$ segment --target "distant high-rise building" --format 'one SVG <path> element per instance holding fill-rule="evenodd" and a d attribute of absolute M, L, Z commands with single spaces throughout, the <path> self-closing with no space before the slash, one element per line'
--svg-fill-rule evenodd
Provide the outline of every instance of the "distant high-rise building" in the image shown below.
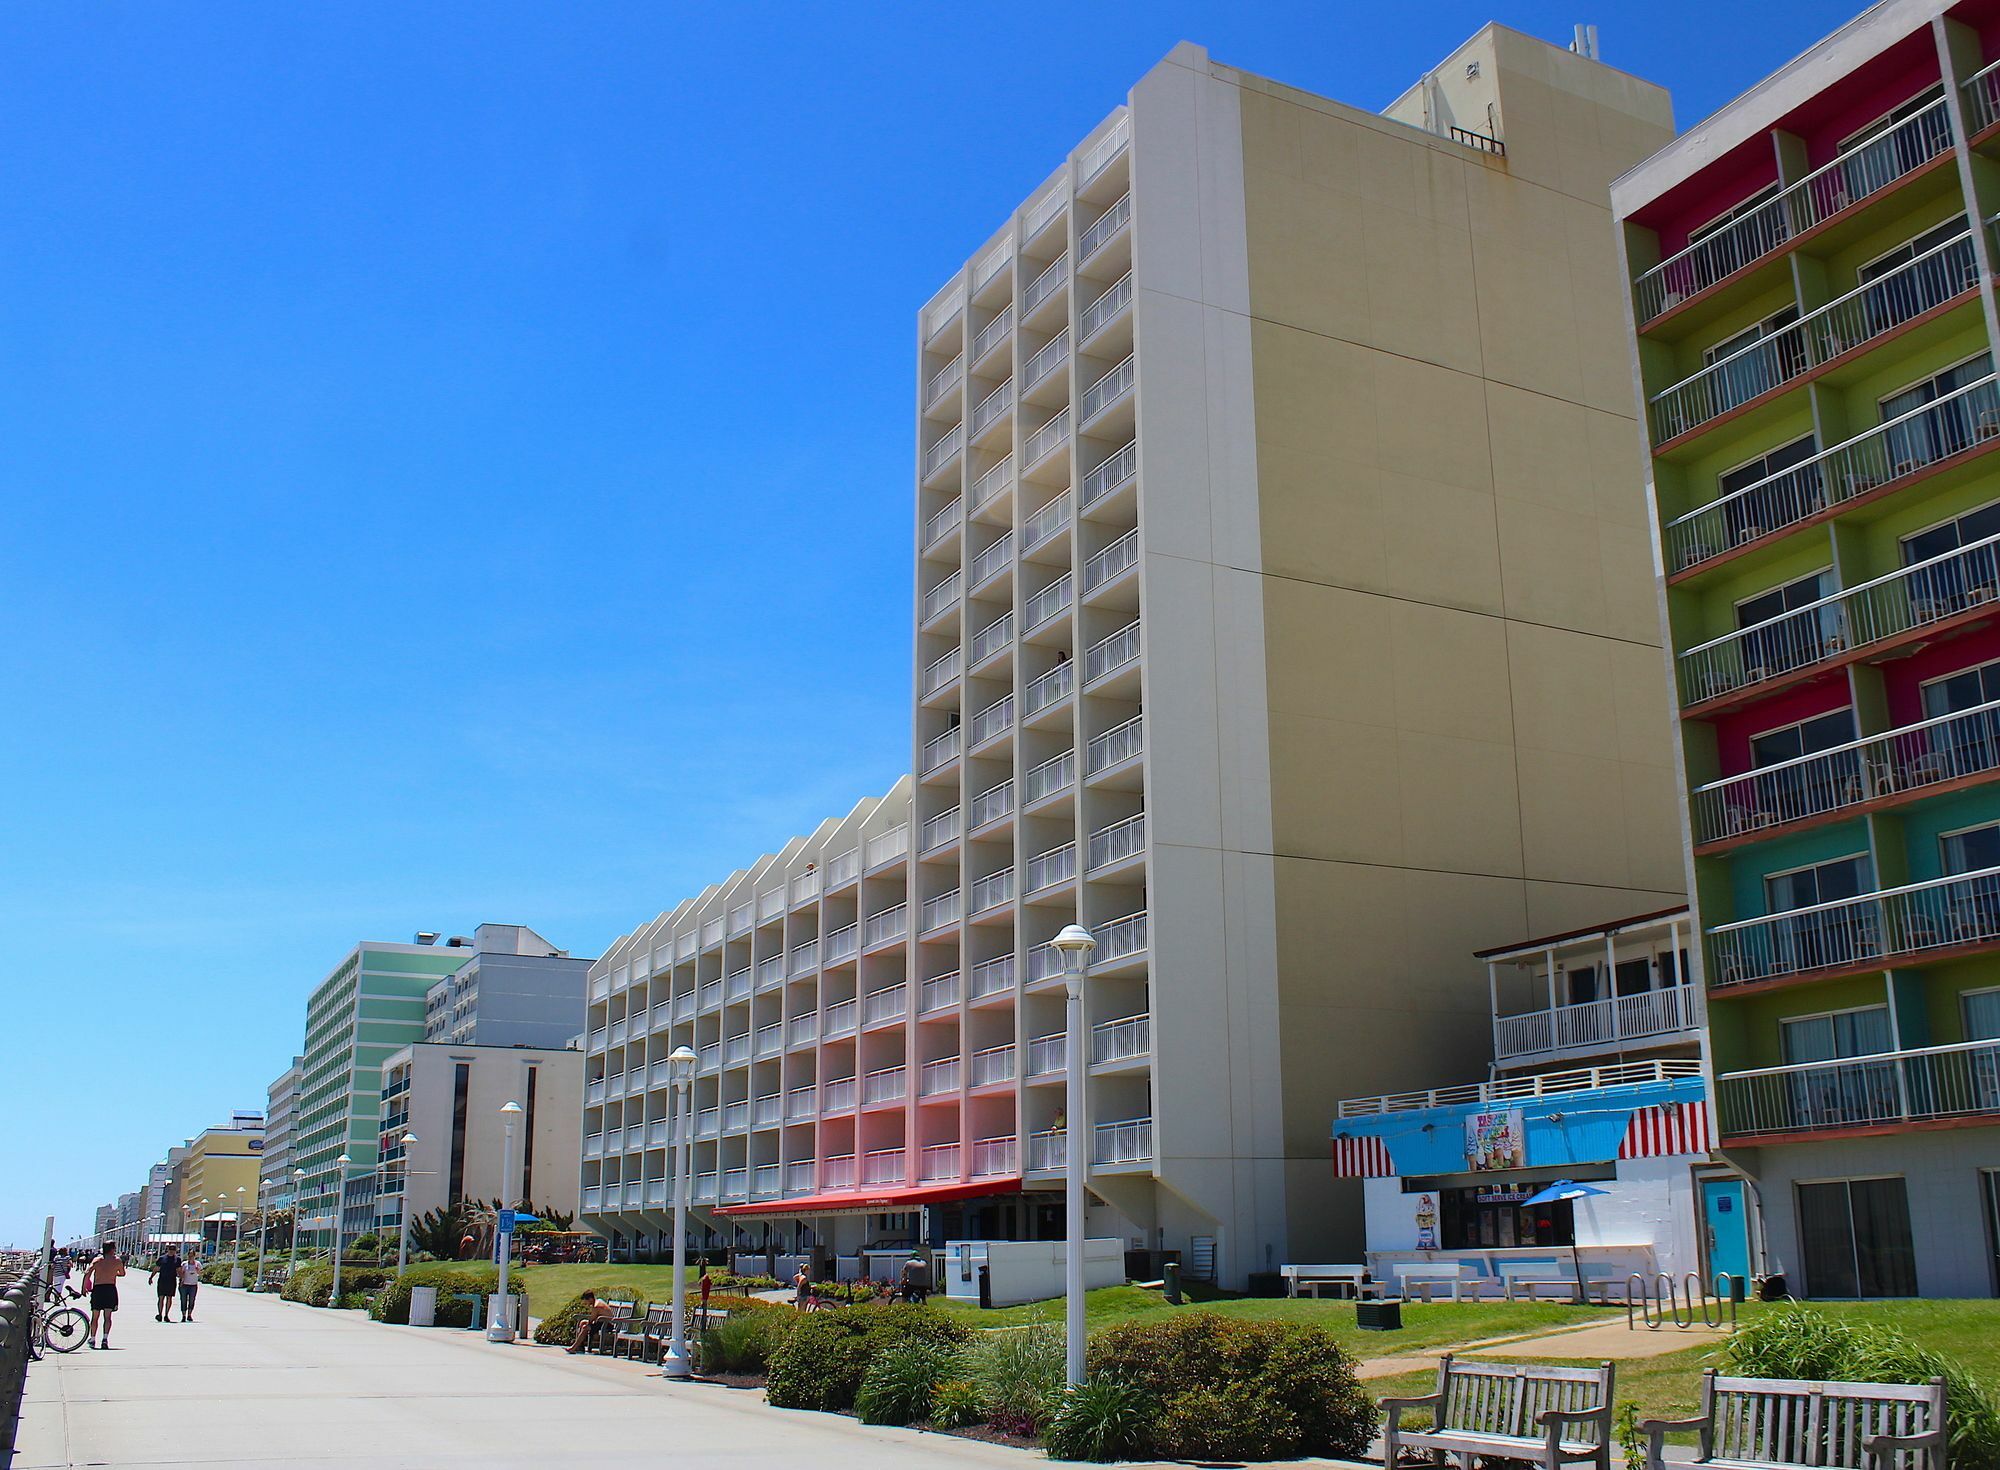
<path fill-rule="evenodd" d="M 299 1088 L 304 1058 L 296 1055 L 288 1067 L 268 1088 L 263 1149 L 259 1169 L 259 1190 L 263 1208 L 274 1210 L 288 1210 L 293 1202 L 293 1139 L 297 1116 Z"/>

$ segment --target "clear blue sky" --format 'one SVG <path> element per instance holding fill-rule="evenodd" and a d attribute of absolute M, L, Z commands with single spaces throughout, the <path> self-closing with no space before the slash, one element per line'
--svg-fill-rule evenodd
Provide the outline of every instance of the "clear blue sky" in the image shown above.
<path fill-rule="evenodd" d="M 589 954 L 693 888 L 893 780 L 908 764 L 911 346 L 915 308 L 1173 42 L 1358 105 L 1379 109 L 1490 17 L 1556 40 L 1594 19 L 1607 61 L 1672 87 L 1682 123 L 1701 117 L 1851 13 L 1810 4 L 1226 3 L 911 5 L 213 3 L 87 6 L 14 0 L 0 20 L 0 872 L 0 1036 L 0 1242 L 31 1239 L 49 1209 L 67 1234 L 185 1135 L 262 1100 L 300 1038 L 306 993 L 357 939 L 516 920 Z"/>

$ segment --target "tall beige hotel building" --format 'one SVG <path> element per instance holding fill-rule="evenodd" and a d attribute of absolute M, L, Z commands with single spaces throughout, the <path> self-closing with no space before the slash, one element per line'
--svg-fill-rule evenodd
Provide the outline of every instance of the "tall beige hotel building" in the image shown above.
<path fill-rule="evenodd" d="M 1287 1259 L 1336 1259 L 1360 1247 L 1359 1191 L 1331 1176 L 1330 1139 L 1338 1098 L 1425 1085 L 1490 1060 L 1487 983 L 1473 950 L 1677 904 L 1682 882 L 1665 693 L 1608 183 L 1672 137 L 1666 93 L 1574 51 L 1490 25 L 1378 115 L 1217 64 L 1180 44 L 952 272 L 916 320 L 912 769 L 896 786 L 687 897 L 611 946 L 589 980 L 583 1210 L 623 1255 L 669 1250 L 668 1054 L 694 1048 L 694 1191 L 701 1232 L 777 1257 L 817 1253 L 850 1270 L 897 1243 L 1060 1238 L 1066 1150 L 1089 1148 L 1092 1235 L 1169 1251 L 1231 1285 Z M 1088 1120 L 1065 1118 L 1064 986 L 1048 939 L 1072 921 L 1092 929 Z"/>

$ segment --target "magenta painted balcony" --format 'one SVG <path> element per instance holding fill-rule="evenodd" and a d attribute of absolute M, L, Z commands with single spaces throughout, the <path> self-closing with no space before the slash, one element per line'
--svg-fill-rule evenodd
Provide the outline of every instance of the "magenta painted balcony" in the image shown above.
<path fill-rule="evenodd" d="M 972 1173 L 974 1177 L 989 1177 L 1012 1174 L 1016 1171 L 1017 1141 L 1013 1136 L 986 1138 L 974 1142 L 972 1149 Z"/>
<path fill-rule="evenodd" d="M 868 1151 L 863 1158 L 863 1183 L 868 1186 L 874 1186 L 903 1183 L 905 1176 L 905 1150 L 901 1148 Z"/>
<path fill-rule="evenodd" d="M 820 1164 L 821 1187 L 830 1190 L 852 1188 L 856 1182 L 856 1160 L 853 1154 L 829 1156 Z"/>

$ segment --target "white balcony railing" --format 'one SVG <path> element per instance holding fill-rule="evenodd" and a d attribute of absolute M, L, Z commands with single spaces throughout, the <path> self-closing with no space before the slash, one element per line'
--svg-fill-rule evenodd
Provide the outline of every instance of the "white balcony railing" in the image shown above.
<path fill-rule="evenodd" d="M 908 910 L 906 904 L 899 904 L 869 916 L 865 921 L 864 942 L 870 948 L 882 943 L 903 937 L 908 930 Z"/>
<path fill-rule="evenodd" d="M 817 896 L 821 890 L 821 877 L 817 870 L 800 873 L 792 879 L 790 885 L 792 903 L 796 905 Z"/>
<path fill-rule="evenodd" d="M 1029 683 L 1024 692 L 1025 713 L 1031 716 L 1065 698 L 1074 690 L 1074 663 L 1066 659 Z"/>
<path fill-rule="evenodd" d="M 1716 1077 L 1717 1117 L 1724 1135 L 1778 1134 L 2000 1115 L 2000 1040 L 1987 1040 L 1746 1071 Z"/>
<path fill-rule="evenodd" d="M 2000 769 L 2000 700 L 1711 782 L 1695 789 L 1690 804 L 1696 842 L 1713 842 L 1809 819 L 1869 802 Z"/>
<path fill-rule="evenodd" d="M 1070 520 L 1070 496 L 1066 490 L 1054 497 L 1028 518 L 1024 526 L 1022 543 L 1024 552 L 1038 547 L 1067 528 Z"/>
<path fill-rule="evenodd" d="M 1024 612 L 1023 632 L 1031 632 L 1067 610 L 1072 601 L 1072 577 L 1066 572 L 1028 598 Z"/>
<path fill-rule="evenodd" d="M 855 1167 L 856 1161 L 852 1154 L 828 1157 L 821 1165 L 821 1187 L 831 1190 L 854 1188 L 856 1173 Z"/>
<path fill-rule="evenodd" d="M 1031 1135 L 1029 1139 L 1028 1172 L 1050 1172 L 1063 1169 L 1067 1163 L 1066 1132 L 1062 1130 L 1052 1130 Z"/>
<path fill-rule="evenodd" d="M 950 291 L 928 306 L 924 314 L 924 321 L 926 340 L 933 338 L 961 314 L 965 301 L 965 294 L 962 287 L 953 287 Z"/>
<path fill-rule="evenodd" d="M 818 1116 L 818 1089 L 810 1084 L 789 1090 L 785 1095 L 785 1117 L 788 1122 L 811 1121 Z"/>
<path fill-rule="evenodd" d="M 1009 814 L 1013 810 L 1014 783 L 1009 779 L 995 784 L 972 797 L 968 804 L 967 827 L 969 831 L 974 831 Z"/>
<path fill-rule="evenodd" d="M 1025 391 L 1035 386 L 1068 360 L 1070 341 L 1066 330 L 1059 333 L 1034 353 L 1023 366 L 1021 375 Z"/>
<path fill-rule="evenodd" d="M 1010 867 L 974 880 L 970 888 L 969 913 L 977 915 L 1001 906 L 1012 900 L 1014 893 L 1014 870 Z"/>
<path fill-rule="evenodd" d="M 748 1000 L 754 989 L 754 973 L 748 966 L 725 977 L 725 1000 L 728 1004 Z"/>
<path fill-rule="evenodd" d="M 1128 356 L 1096 380 L 1082 395 L 1080 421 L 1088 423 L 1107 408 L 1130 392 L 1135 382 L 1134 358 Z"/>
<path fill-rule="evenodd" d="M 957 604 L 960 592 L 961 579 L 958 571 L 954 571 L 924 594 L 921 607 L 921 617 L 925 622 L 929 622 Z"/>
<path fill-rule="evenodd" d="M 1978 286 L 1978 268 L 1970 230 L 1809 313 L 1792 324 L 1710 363 L 1691 376 L 1653 396 L 1649 406 L 1655 444 L 1692 430 Z"/>
<path fill-rule="evenodd" d="M 848 999 L 825 1006 L 822 1011 L 822 1037 L 831 1038 L 850 1033 L 856 1029 L 858 1018 L 858 1005 L 856 1000 Z"/>
<path fill-rule="evenodd" d="M 724 1065 L 735 1065 L 750 1060 L 753 1044 L 750 1034 L 746 1032 L 727 1038 L 724 1045 Z"/>
<path fill-rule="evenodd" d="M 1010 694 L 1002 697 L 975 714 L 970 725 L 970 738 L 973 745 L 977 746 L 1003 733 L 1012 727 L 1014 715 L 1014 697 Z"/>
<path fill-rule="evenodd" d="M 868 1072 L 862 1079 L 862 1098 L 864 1103 L 871 1104 L 900 1100 L 906 1095 L 906 1069 L 900 1065 Z"/>
<path fill-rule="evenodd" d="M 1090 1033 L 1091 1061 L 1094 1066 L 1130 1060 L 1150 1054 L 1150 1017 L 1142 1014 L 1100 1023 L 1093 1026 Z"/>
<path fill-rule="evenodd" d="M 1066 1067 L 1067 1039 L 1064 1033 L 1058 1032 L 1031 1039 L 1028 1045 L 1026 1075 L 1030 1079 L 1063 1073 Z"/>
<path fill-rule="evenodd" d="M 1135 439 L 1108 456 L 1084 476 L 1080 504 L 1086 510 L 1130 480 L 1136 472 L 1137 449 Z"/>
<path fill-rule="evenodd" d="M 755 1166 L 752 1176 L 751 1187 L 752 1196 L 756 1198 L 777 1198 L 782 1192 L 782 1170 L 779 1164 L 773 1163 Z"/>
<path fill-rule="evenodd" d="M 1128 859 L 1143 851 L 1145 844 L 1145 814 L 1141 812 L 1090 834 L 1088 841 L 1088 866 L 1093 870 Z"/>
<path fill-rule="evenodd" d="M 755 1035 L 754 1054 L 760 1059 L 778 1055 L 784 1048 L 784 1023 L 771 1023 L 756 1030 Z"/>
<path fill-rule="evenodd" d="M 974 408 L 972 424 L 972 433 L 977 434 L 982 432 L 1011 409 L 1013 402 L 1013 382 L 1009 378 L 984 396 Z"/>
<path fill-rule="evenodd" d="M 872 1186 L 903 1183 L 905 1175 L 905 1152 L 901 1148 L 870 1151 L 862 1159 L 862 1174 L 864 1186 Z"/>
<path fill-rule="evenodd" d="M 1148 945 L 1148 914 L 1142 911 L 1109 922 L 1095 929 L 1094 936 L 1097 940 L 1097 948 L 1093 956 L 1093 963 L 1099 965 L 1107 964 L 1144 951 Z"/>
<path fill-rule="evenodd" d="M 817 1038 L 819 1018 L 817 1012 L 807 1012 L 793 1017 L 786 1023 L 788 1044 L 794 1047 L 801 1047 L 812 1044 Z"/>
<path fill-rule="evenodd" d="M 1142 752 L 1144 747 L 1143 716 L 1136 716 L 1091 739 L 1086 746 L 1085 775 L 1092 776 Z"/>
<path fill-rule="evenodd" d="M 862 1021 L 863 1025 L 874 1025 L 903 1016 L 907 1009 L 908 992 L 906 984 L 898 983 L 869 993 L 863 998 Z"/>
<path fill-rule="evenodd" d="M 1810 971 L 1882 966 L 1890 958 L 2000 942 L 2000 867 L 1912 884 L 1717 926 L 1709 930 L 1711 985 L 1721 988 Z"/>
<path fill-rule="evenodd" d="M 803 1195 L 812 1193 L 815 1188 L 816 1167 L 812 1160 L 802 1160 L 788 1163 L 785 1167 L 785 1192 L 789 1195 Z"/>
<path fill-rule="evenodd" d="M 959 1088 L 960 1066 L 958 1057 L 951 1057 L 922 1064 L 919 1097 L 932 1097 L 956 1092 Z"/>
<path fill-rule="evenodd" d="M 1051 945 L 1045 944 L 1031 948 L 1027 956 L 1027 981 L 1032 984 L 1057 977 L 1062 973 L 1060 955 Z"/>
<path fill-rule="evenodd" d="M 1027 437 L 1023 453 L 1023 463 L 1031 468 L 1037 465 L 1066 441 L 1070 426 L 1070 411 L 1065 408 Z"/>
<path fill-rule="evenodd" d="M 956 726 L 925 742 L 922 752 L 922 770 L 925 775 L 933 773 L 957 758 L 960 752 L 961 732 Z"/>
<path fill-rule="evenodd" d="M 1013 614 L 1009 612 L 1002 614 L 983 627 L 974 635 L 971 645 L 971 662 L 975 667 L 1008 646 L 1013 640 Z"/>
<path fill-rule="evenodd" d="M 975 512 L 982 509 L 1000 494 L 1011 486 L 1014 468 L 1014 461 L 1011 453 L 982 474 L 974 484 L 972 494 L 972 502 Z"/>
<path fill-rule="evenodd" d="M 960 1177 L 960 1147 L 956 1142 L 925 1146 L 921 1151 L 921 1182 L 929 1183 L 955 1180 Z"/>
<path fill-rule="evenodd" d="M 1136 527 L 1087 559 L 1083 571 L 1083 586 L 1086 594 L 1114 580 L 1137 562 L 1137 532 Z"/>
<path fill-rule="evenodd" d="M 1955 615 L 2000 600 L 2000 534 L 1823 597 L 1780 616 L 1685 650 L 1677 658 L 1684 705 L 1720 697 L 1922 629 Z"/>
<path fill-rule="evenodd" d="M 749 1127 L 751 1119 L 751 1105 L 748 1100 L 727 1103 L 723 1109 L 722 1127 L 724 1131 L 732 1133 L 743 1131 Z"/>
<path fill-rule="evenodd" d="M 1694 986 L 1680 986 L 1494 1018 L 1496 1056 L 1507 1059 L 1578 1047 L 1615 1046 L 1621 1042 L 1656 1039 L 1691 1032 L 1701 1025 L 1699 1000 Z"/>
<path fill-rule="evenodd" d="M 956 889 L 923 901 L 921 909 L 920 934 L 930 934 L 957 923 L 961 916 L 961 895 Z"/>
<path fill-rule="evenodd" d="M 724 916 L 718 915 L 705 921 L 701 927 L 701 942 L 704 947 L 711 947 L 719 944 L 724 936 Z"/>
<path fill-rule="evenodd" d="M 1027 206 L 1022 233 L 1023 241 L 1032 239 L 1064 212 L 1068 204 L 1067 185 L 1058 183 L 1040 198 Z"/>
<path fill-rule="evenodd" d="M 1012 1043 L 974 1052 L 968 1059 L 968 1072 L 970 1085 L 976 1087 L 1012 1081 L 1015 1075 L 1016 1049 Z"/>
<path fill-rule="evenodd" d="M 1006 569 L 1012 563 L 1014 556 L 1014 535 L 1009 531 L 976 555 L 973 561 L 970 582 L 972 586 L 979 587 Z"/>
<path fill-rule="evenodd" d="M 920 685 L 923 696 L 927 697 L 942 690 L 960 677 L 961 669 L 961 650 L 953 648 L 926 667 Z"/>
<path fill-rule="evenodd" d="M 955 459 L 963 449 L 965 436 L 964 429 L 962 425 L 954 427 L 931 446 L 923 455 L 923 472 L 925 479 L 929 478 Z"/>
<path fill-rule="evenodd" d="M 960 498 L 954 497 L 951 501 L 934 514 L 925 525 L 924 544 L 927 550 L 941 542 L 962 524 L 963 503 Z"/>
<path fill-rule="evenodd" d="M 784 1101 L 781 1094 L 773 1093 L 760 1096 L 754 1099 L 752 1105 L 752 1126 L 758 1128 L 776 1126 L 782 1122 Z"/>
<path fill-rule="evenodd" d="M 961 808 L 956 806 L 925 819 L 920 828 L 919 853 L 929 853 L 954 841 L 961 835 Z"/>
<path fill-rule="evenodd" d="M 720 1198 L 731 1200 L 738 1200 L 747 1198 L 749 1191 L 749 1171 L 747 1166 L 722 1170 Z"/>
<path fill-rule="evenodd" d="M 782 954 L 770 956 L 758 962 L 755 968 L 756 988 L 761 991 L 774 987 L 781 983 L 785 977 L 785 958 Z"/>
<path fill-rule="evenodd" d="M 1971 133 L 1978 134 L 2000 121 L 2000 60 L 1989 64 L 1962 85 L 1962 96 L 1966 126 Z"/>
<path fill-rule="evenodd" d="M 2000 381 L 1990 375 L 1863 432 L 1834 447 L 1683 514 L 1662 528 L 1664 549 L 1670 568 L 1680 572 L 1886 486 L 1964 451 L 2000 438 Z"/>
<path fill-rule="evenodd" d="M 1016 1172 L 1017 1140 L 1012 1137 L 997 1137 L 974 1141 L 972 1148 L 972 1165 L 971 1172 L 974 1177 L 987 1177 L 1010 1174 Z"/>
<path fill-rule="evenodd" d="M 1089 684 L 1135 662 L 1139 657 L 1141 645 L 1140 621 L 1135 618 L 1132 622 L 1093 645 L 1085 653 L 1085 683 Z"/>
<path fill-rule="evenodd" d="M 695 1130 L 698 1137 L 707 1138 L 717 1136 L 721 1127 L 721 1110 L 718 1106 L 698 1110 L 695 1117 Z"/>
<path fill-rule="evenodd" d="M 1079 340 L 1087 341 L 1122 313 L 1132 300 L 1132 277 L 1130 271 L 1104 291 L 1082 311 L 1079 322 Z"/>
<path fill-rule="evenodd" d="M 859 948 L 859 924 L 851 924 L 832 932 L 826 937 L 825 950 L 827 964 L 833 964 L 856 955 Z"/>
<path fill-rule="evenodd" d="M 1013 325 L 1013 310 L 1010 304 L 977 332 L 974 337 L 971 356 L 974 361 L 979 361 L 1009 336 Z"/>
<path fill-rule="evenodd" d="M 1489 1081 L 1414 1092 L 1340 1100 L 1336 1116 L 1350 1118 L 1471 1103 L 1501 1102 L 1614 1087 L 1656 1083 L 1701 1076 L 1702 1062 L 1696 1058 L 1673 1058 L 1619 1063 L 1493 1079 Z"/>
<path fill-rule="evenodd" d="M 927 408 L 934 405 L 964 379 L 964 356 L 958 356 L 934 373 L 927 383 L 924 401 Z"/>
<path fill-rule="evenodd" d="M 1756 207 L 1642 273 L 1635 282 L 1635 315 L 1642 325 L 1772 252 L 1790 239 L 1891 184 L 1953 146 L 1946 97 L 1932 105 L 1850 149 Z"/>
<path fill-rule="evenodd" d="M 1092 145 L 1079 162 L 1078 173 L 1081 183 L 1088 184 L 1125 150 L 1131 133 L 1129 115 L 1122 115 L 1098 142 Z"/>
<path fill-rule="evenodd" d="M 1010 953 L 975 964 L 970 970 L 968 997 L 973 1000 L 1011 990 L 1015 983 L 1015 958 Z"/>
<path fill-rule="evenodd" d="M 920 994 L 920 1010 L 924 1015 L 958 1005 L 960 990 L 960 974 L 954 971 L 923 981 Z"/>
<path fill-rule="evenodd" d="M 705 1044 L 698 1051 L 698 1066 L 701 1071 L 711 1071 L 721 1067 L 723 1060 L 723 1051 L 722 1044 L 718 1042 Z"/>
<path fill-rule="evenodd" d="M 860 874 L 862 851 L 857 847 L 851 848 L 829 860 L 825 870 L 827 888 L 837 888 L 852 881 Z"/>
<path fill-rule="evenodd" d="M 728 932 L 732 938 L 748 933 L 755 923 L 755 908 L 754 901 L 746 901 L 730 910 Z"/>
<path fill-rule="evenodd" d="M 715 1171 L 697 1174 L 694 1183 L 694 1199 L 711 1203 L 719 1197 L 720 1177 Z"/>
<path fill-rule="evenodd" d="M 827 1081 L 821 1088 L 821 1099 L 823 1111 L 831 1113 L 850 1111 L 856 1106 L 856 1079 L 851 1076 Z"/>
<path fill-rule="evenodd" d="M 1131 215 L 1131 202 L 1129 193 L 1122 196 L 1096 221 L 1084 231 L 1078 242 L 1077 255 L 1080 264 L 1089 260 L 1129 222 Z"/>
<path fill-rule="evenodd" d="M 809 973 L 818 967 L 818 940 L 815 938 L 802 941 L 791 950 L 790 957 L 789 973 L 795 977 Z"/>
<path fill-rule="evenodd" d="M 1030 283 L 1023 295 L 1022 312 L 1024 316 L 1032 313 L 1066 283 L 1068 268 L 1068 257 L 1066 253 L 1060 256 Z"/>
<path fill-rule="evenodd" d="M 1029 859 L 1025 866 L 1023 893 L 1035 894 L 1073 879 L 1076 873 L 1076 848 L 1073 842 L 1044 852 Z"/>
<path fill-rule="evenodd" d="M 674 997 L 672 1005 L 672 1020 L 677 1021 L 684 1021 L 692 1018 L 696 1011 L 697 1001 L 695 992 L 683 990 Z"/>
<path fill-rule="evenodd" d="M 1096 1124 L 1093 1129 L 1092 1163 L 1098 1165 L 1113 1165 L 1149 1161 L 1153 1155 L 1152 1118 L 1147 1117 Z"/>

